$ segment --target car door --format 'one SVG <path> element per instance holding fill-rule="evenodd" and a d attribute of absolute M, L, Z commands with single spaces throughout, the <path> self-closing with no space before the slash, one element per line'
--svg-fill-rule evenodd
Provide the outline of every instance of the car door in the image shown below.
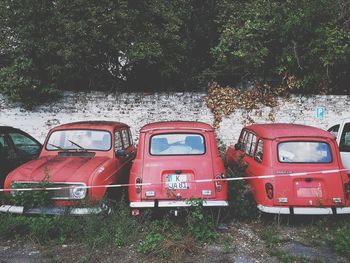
<path fill-rule="evenodd" d="M 115 131 L 115 154 L 118 161 L 119 168 L 118 172 L 119 182 L 123 183 L 127 183 L 128 181 L 129 170 L 130 170 L 132 162 L 131 162 L 135 155 L 134 150 L 134 149 L 128 128 L 123 128 Z"/>
<path fill-rule="evenodd" d="M 0 132 L 0 188 L 2 188 L 5 179 L 7 174 L 18 166 L 20 165 L 19 157 L 16 152 L 13 145 L 10 141 L 7 133 L 3 132 Z"/>
<path fill-rule="evenodd" d="M 15 151 L 17 155 L 19 165 L 20 164 L 22 164 L 38 157 L 40 153 L 41 147 L 40 143 L 24 133 L 19 132 L 15 131 L 12 131 L 8 133 L 8 137 L 10 141 L 10 144 L 12 144 Z"/>
<path fill-rule="evenodd" d="M 339 138 L 339 149 L 340 151 L 343 164 L 346 169 L 350 169 L 350 123 L 345 123 L 341 132 L 341 134 Z"/>

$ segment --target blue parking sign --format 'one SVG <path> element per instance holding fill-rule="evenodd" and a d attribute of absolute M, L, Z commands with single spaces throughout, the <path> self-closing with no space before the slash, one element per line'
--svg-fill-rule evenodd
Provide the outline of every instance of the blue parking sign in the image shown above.
<path fill-rule="evenodd" d="M 324 119 L 325 117 L 325 107 L 317 107 L 316 112 L 316 117 L 319 119 Z"/>

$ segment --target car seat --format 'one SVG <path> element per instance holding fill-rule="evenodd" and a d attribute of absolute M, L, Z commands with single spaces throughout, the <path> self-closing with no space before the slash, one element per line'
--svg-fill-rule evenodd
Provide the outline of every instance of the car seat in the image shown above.
<path fill-rule="evenodd" d="M 151 153 L 156 154 L 161 152 L 169 148 L 169 146 L 167 138 L 152 138 L 151 145 Z"/>
<path fill-rule="evenodd" d="M 200 150 L 198 151 L 204 152 L 204 145 L 202 141 L 201 137 L 197 136 L 187 136 L 185 140 L 185 144 L 193 149 Z"/>

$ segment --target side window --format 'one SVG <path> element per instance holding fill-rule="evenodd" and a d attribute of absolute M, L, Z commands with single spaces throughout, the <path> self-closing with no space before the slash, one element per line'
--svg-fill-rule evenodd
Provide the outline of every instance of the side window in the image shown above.
<path fill-rule="evenodd" d="M 245 153 L 249 155 L 250 155 L 250 151 L 252 143 L 252 139 L 253 135 L 251 133 L 247 133 L 249 134 L 245 137 L 247 138 L 246 141 Z"/>
<path fill-rule="evenodd" d="M 256 137 L 253 133 L 252 137 L 251 146 L 248 154 L 249 156 L 253 156 L 254 148 L 255 150 L 256 141 Z"/>
<path fill-rule="evenodd" d="M 254 155 L 255 162 L 256 161 L 260 163 L 262 162 L 263 158 L 263 140 L 259 139 L 257 146 L 256 151 Z"/>
<path fill-rule="evenodd" d="M 5 139 L 5 134 L 0 134 L 0 159 L 4 159 L 8 156 L 9 152 L 9 150 L 10 150 L 8 145 Z"/>
<path fill-rule="evenodd" d="M 350 152 L 350 123 L 346 123 L 343 130 L 341 137 L 340 144 L 339 142 L 339 147 L 340 151 L 345 152 Z"/>
<path fill-rule="evenodd" d="M 242 146 L 244 139 L 245 134 L 246 136 L 246 132 L 247 131 L 243 130 L 240 135 L 238 143 L 240 143 Z"/>
<path fill-rule="evenodd" d="M 123 144 L 125 149 L 129 147 L 130 146 L 129 139 L 129 135 L 127 130 L 125 129 L 123 129 L 122 132 L 122 136 Z"/>
<path fill-rule="evenodd" d="M 36 142 L 30 138 L 22 134 L 18 133 L 9 133 L 9 135 L 13 142 L 17 150 L 20 154 L 30 156 L 34 156 L 38 154 L 40 149 L 40 145 L 36 144 L 38 143 Z"/>
<path fill-rule="evenodd" d="M 328 129 L 328 133 L 329 132 L 335 136 L 336 138 L 338 136 L 338 132 L 340 127 L 339 123 L 338 125 L 332 126 L 332 127 Z"/>
<path fill-rule="evenodd" d="M 117 150 L 121 150 L 123 148 L 122 143 L 122 141 L 121 136 L 119 131 L 115 131 L 115 152 L 117 152 Z"/>
<path fill-rule="evenodd" d="M 131 131 L 132 130 L 128 129 L 129 139 L 130 145 L 133 145 L 133 143 Z"/>

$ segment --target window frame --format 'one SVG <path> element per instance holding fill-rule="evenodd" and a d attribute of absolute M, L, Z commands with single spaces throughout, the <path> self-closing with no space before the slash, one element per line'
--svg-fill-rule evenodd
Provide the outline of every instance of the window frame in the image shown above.
<path fill-rule="evenodd" d="M 148 154 L 152 156 L 158 157 L 177 156 L 202 156 L 207 154 L 206 139 L 204 134 L 192 132 L 163 132 L 165 133 L 160 133 L 154 134 L 149 137 L 148 144 Z M 204 150 L 204 152 L 200 154 L 164 154 L 166 155 L 153 154 L 151 153 L 152 139 L 154 136 L 161 135 L 167 135 L 170 134 L 192 134 L 201 136 L 203 140 Z"/>
<path fill-rule="evenodd" d="M 256 162 L 261 163 L 263 162 L 264 158 L 264 145 L 265 143 L 263 139 L 261 138 L 257 138 L 256 148 L 253 155 L 253 158 Z M 262 156 L 261 160 L 257 159 L 256 157 L 257 155 L 260 142 L 262 143 L 262 152 L 261 150 Z"/>
<path fill-rule="evenodd" d="M 130 143 L 129 147 L 130 146 L 134 145 L 132 137 L 131 129 L 129 128 L 128 127 L 129 141 L 129 145 Z"/>
<path fill-rule="evenodd" d="M 278 143 L 277 146 L 276 154 L 277 158 L 277 161 L 282 164 L 310 164 L 314 165 L 327 164 L 325 165 L 332 164 L 334 161 L 333 154 L 331 146 L 328 142 L 323 141 L 309 140 L 307 141 L 300 140 L 296 141 L 283 141 Z M 323 143 L 328 145 L 331 157 L 330 162 L 284 162 L 280 161 L 279 154 L 279 145 L 285 143 L 291 143 L 293 142 L 295 143 L 300 142 L 304 143 L 306 142 Z"/>
<path fill-rule="evenodd" d="M 100 129 L 87 129 L 77 128 L 74 128 L 70 129 L 62 129 L 54 130 L 54 131 L 50 133 L 45 142 L 43 147 L 45 147 L 45 150 L 50 152 L 59 151 L 71 151 L 76 149 L 47 149 L 47 146 L 50 139 L 53 133 L 61 131 L 66 131 L 83 130 L 96 131 L 109 133 L 110 137 L 111 135 L 111 140 L 110 147 L 108 150 L 92 149 L 85 149 L 88 151 L 96 152 L 94 151 L 103 152 L 107 152 L 113 149 L 113 137 L 112 133 L 108 130 Z"/>
<path fill-rule="evenodd" d="M 340 131 L 340 126 L 342 125 L 339 124 L 335 124 L 337 125 L 334 125 L 327 130 L 327 131 L 333 135 L 334 135 L 337 139 Z M 335 127 L 338 127 L 336 132 L 337 134 L 336 136 L 331 130 Z"/>
<path fill-rule="evenodd" d="M 116 154 L 118 150 L 124 150 L 123 142 L 121 133 L 119 129 L 118 129 L 114 131 L 114 150 L 115 154 Z M 121 148 L 117 149 L 116 146 L 116 141 L 117 143 L 116 136 L 117 138 L 116 134 L 120 135 L 119 136 L 121 145 L 120 144 Z"/>
<path fill-rule="evenodd" d="M 130 147 L 130 141 L 129 134 L 126 128 L 122 128 L 124 129 L 121 129 L 121 136 L 123 145 L 123 149 L 126 149 Z M 126 139 L 125 141 L 124 139 L 124 132 L 126 136 L 125 140 Z M 126 144 L 125 142 L 129 143 L 128 144 L 126 147 L 125 143 Z"/>
<path fill-rule="evenodd" d="M 350 133 L 350 123 L 348 122 L 346 123 L 344 123 L 341 133 L 339 141 L 339 151 L 342 152 L 350 153 L 350 146 L 344 145 L 345 143 L 345 132 L 347 127 L 349 127 L 348 132 L 346 133 Z"/>

